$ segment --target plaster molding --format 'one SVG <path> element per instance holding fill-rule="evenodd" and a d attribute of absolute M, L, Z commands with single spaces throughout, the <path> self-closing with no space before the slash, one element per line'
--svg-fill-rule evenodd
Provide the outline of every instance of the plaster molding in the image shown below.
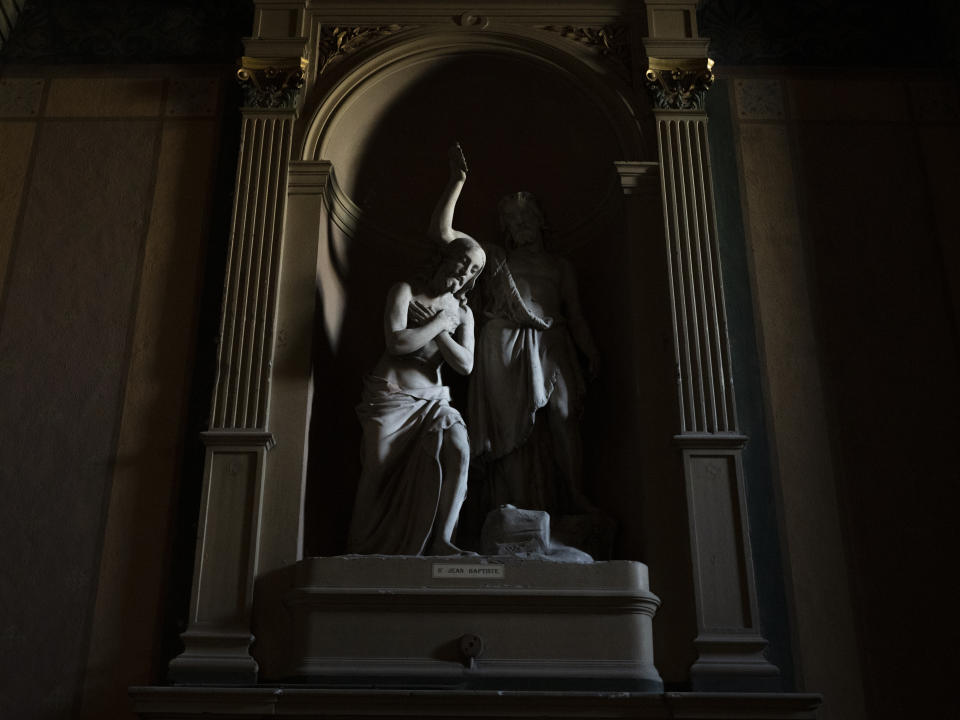
<path fill-rule="evenodd" d="M 269 450 L 275 446 L 276 442 L 274 435 L 269 432 L 255 430 L 233 429 L 222 429 L 201 432 L 200 437 L 205 447 L 230 448 L 234 449 L 245 448 L 256 450 L 262 449 Z"/>
<path fill-rule="evenodd" d="M 330 164 L 326 190 L 324 197 L 331 220 L 348 236 L 352 238 L 373 236 L 381 241 L 394 245 L 405 246 L 415 249 L 423 250 L 423 244 L 407 233 L 397 233 L 390 230 L 384 225 L 371 218 L 369 213 L 365 213 L 359 205 L 352 200 L 339 183 L 333 166 Z"/>
<path fill-rule="evenodd" d="M 368 84 L 405 67 L 456 54 L 491 53 L 542 64 L 565 77 L 598 106 L 615 132 L 623 157 L 648 157 L 654 153 L 645 146 L 638 119 L 643 113 L 633 88 L 618 73 L 610 73 L 610 63 L 595 49 L 535 26 L 526 26 L 492 22 L 484 29 L 455 27 L 451 22 L 449 31 L 430 27 L 413 27 L 392 35 L 389 42 L 382 44 L 374 56 L 358 53 L 358 62 L 343 65 L 340 74 L 328 72 L 308 97 L 304 112 L 313 115 L 304 128 L 300 156 L 304 160 L 325 158 L 324 146 L 328 129 L 337 114 L 346 110 L 353 99 L 365 91 Z"/>
<path fill-rule="evenodd" d="M 653 161 L 615 161 L 614 165 L 619 177 L 621 188 L 624 195 L 630 195 L 657 190 L 660 185 L 660 163 Z"/>
<path fill-rule="evenodd" d="M 730 720 L 815 720 L 823 697 L 813 693 L 584 693 L 508 690 L 412 689 L 385 689 L 363 690 L 261 685 L 249 688 L 134 686 L 129 691 L 135 710 L 141 717 L 196 718 L 200 713 L 212 717 L 289 718 L 320 715 L 347 718 L 382 717 L 386 709 L 397 718 L 444 718 L 468 716 L 480 720 L 505 717 L 602 718 L 644 717 L 659 720 L 686 718 Z"/>
<path fill-rule="evenodd" d="M 354 22 L 371 24 L 395 22 L 407 23 L 464 24 L 481 27 L 485 22 L 503 19 L 518 23 L 569 23 L 596 26 L 643 14 L 642 8 L 626 10 L 622 1 L 610 0 L 580 0 L 560 4 L 531 0 L 524 2 L 499 2 L 495 0 L 474 0 L 465 8 L 464 3 L 448 0 L 429 2 L 420 1 L 385 4 L 376 0 L 365 0 L 330 2 L 323 0 L 307 0 L 307 13 L 323 17 L 325 22 L 346 23 Z"/>
<path fill-rule="evenodd" d="M 647 55 L 659 58 L 674 58 L 686 61 L 695 60 L 702 60 L 708 57 L 709 38 L 654 38 L 648 37 L 643 39 L 643 44 Z"/>
<path fill-rule="evenodd" d="M 673 442 L 678 447 L 688 449 L 742 449 L 749 440 L 748 436 L 737 433 L 700 433 L 692 432 L 673 436 Z"/>
<path fill-rule="evenodd" d="M 447 611 L 454 605 L 458 612 L 512 612 L 528 610 L 553 614 L 585 614 L 596 615 L 634 613 L 653 617 L 660 605 L 660 599 L 651 592 L 639 589 L 629 590 L 605 590 L 590 588 L 577 590 L 496 588 L 484 588 L 482 595 L 473 588 L 453 588 L 443 591 L 430 588 L 403 588 L 389 590 L 389 612 L 417 611 L 425 613 Z M 384 608 L 384 589 L 376 587 L 331 588 L 327 587 L 301 587 L 284 594 L 284 606 L 290 609 L 303 605 L 321 612 Z"/>
<path fill-rule="evenodd" d="M 565 25 L 544 25 L 542 29 L 551 32 L 556 33 L 565 38 L 575 41 L 596 51 L 605 59 L 622 75 L 629 80 L 632 72 L 631 46 L 630 39 L 630 26 L 625 23 L 615 23 L 598 27 Z"/>
<path fill-rule="evenodd" d="M 305 194 L 311 194 L 326 195 L 329 181 L 333 171 L 332 162 L 322 160 L 310 161 L 290 161 L 288 175 L 288 195 Z"/>
<path fill-rule="evenodd" d="M 373 43 L 382 38 L 403 30 L 403 26 L 399 24 L 344 27 L 337 25 L 332 26 L 321 24 L 317 41 L 318 52 L 317 75 L 322 75 L 329 65 Z"/>

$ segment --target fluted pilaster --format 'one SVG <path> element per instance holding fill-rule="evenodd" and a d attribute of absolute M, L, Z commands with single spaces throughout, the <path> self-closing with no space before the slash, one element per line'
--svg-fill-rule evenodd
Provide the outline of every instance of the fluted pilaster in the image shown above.
<path fill-rule="evenodd" d="M 663 172 L 662 193 L 669 259 L 668 274 L 670 285 L 678 398 L 682 433 L 736 433 L 737 425 L 718 245 L 707 145 L 706 118 L 657 113 L 659 151 Z"/>
<path fill-rule="evenodd" d="M 212 428 L 264 429 L 267 422 L 279 262 L 292 131 L 293 113 L 251 109 L 244 113 L 242 138 L 222 312 L 217 375 L 212 405 Z"/>
<path fill-rule="evenodd" d="M 274 446 L 274 436 L 268 427 L 276 335 L 275 331 L 293 125 L 306 62 L 300 58 L 244 57 L 237 75 L 243 87 L 245 99 L 221 317 L 216 381 L 212 399 L 210 430 L 203 435 L 206 453 L 189 625 L 182 637 L 186 650 L 170 663 L 170 678 L 177 683 L 255 684 L 259 667 L 248 651 L 254 638 L 249 630 L 254 586 L 263 558 L 292 557 L 299 553 L 299 526 L 292 527 L 293 540 L 285 544 L 262 532 L 269 450 Z"/>
<path fill-rule="evenodd" d="M 697 36 L 696 3 L 689 0 L 646 0 L 650 37 L 645 39 L 647 69 L 644 76 L 657 131 L 679 424 L 674 439 L 682 454 L 698 633 L 694 642 L 699 656 L 689 671 L 694 691 L 774 691 L 780 689 L 779 669 L 763 656 L 767 642 L 760 631 L 741 453 L 747 439 L 738 429 L 710 163 L 705 97 L 713 82 L 713 62 L 707 58 L 707 39 Z"/>

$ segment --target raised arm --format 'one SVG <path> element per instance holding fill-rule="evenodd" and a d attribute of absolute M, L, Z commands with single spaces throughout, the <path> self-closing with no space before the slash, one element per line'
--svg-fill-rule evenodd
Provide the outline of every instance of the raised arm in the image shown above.
<path fill-rule="evenodd" d="M 446 313 L 439 313 L 428 321 L 417 327 L 408 327 L 408 315 L 412 292 L 409 283 L 401 282 L 393 286 L 389 292 L 384 318 L 385 343 L 387 352 L 395 356 L 407 355 L 420 349 L 444 331 L 453 332 L 456 328 L 456 323 Z"/>
<path fill-rule="evenodd" d="M 466 179 L 467 171 L 467 164 L 459 143 L 449 148 L 448 155 L 450 173 L 447 184 L 432 214 L 428 231 L 428 236 L 444 244 L 448 243 L 459 237 L 473 238 L 468 235 L 453 228 L 453 218 L 456 204 Z"/>

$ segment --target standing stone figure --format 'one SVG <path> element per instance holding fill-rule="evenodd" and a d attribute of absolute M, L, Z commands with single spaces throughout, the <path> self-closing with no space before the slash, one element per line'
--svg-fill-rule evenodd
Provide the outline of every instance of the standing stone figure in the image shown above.
<path fill-rule="evenodd" d="M 483 283 L 484 323 L 478 337 L 476 368 L 470 384 L 469 421 L 472 453 L 484 470 L 488 510 L 508 503 L 520 508 L 545 510 L 553 514 L 579 514 L 594 510 L 581 491 L 582 450 L 579 427 L 585 389 L 577 348 L 587 357 L 591 376 L 598 371 L 598 353 L 582 313 L 574 270 L 568 261 L 544 250 L 544 217 L 533 194 L 518 191 L 503 198 L 497 206 L 507 252 L 488 246 L 490 265 Z"/>
<path fill-rule="evenodd" d="M 348 552 L 366 554 L 417 555 L 448 555 L 462 552 L 451 541 L 466 493 L 470 445 L 462 416 L 449 404 L 450 390 L 441 383 L 440 366 L 445 362 L 461 375 L 470 374 L 474 360 L 474 318 L 465 298 L 485 264 L 485 252 L 472 237 L 451 228 L 455 206 L 466 178 L 467 166 L 458 145 L 450 150 L 450 179 L 431 219 L 429 234 L 440 244 L 439 261 L 419 278 L 394 285 L 389 292 L 384 317 L 385 352 L 370 375 L 365 378 L 361 403 L 356 409 L 363 428 L 362 468 L 348 539 Z"/>

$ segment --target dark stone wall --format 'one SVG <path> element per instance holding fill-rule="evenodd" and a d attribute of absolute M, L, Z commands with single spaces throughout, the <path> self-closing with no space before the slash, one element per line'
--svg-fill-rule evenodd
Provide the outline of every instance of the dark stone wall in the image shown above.
<path fill-rule="evenodd" d="M 101 543 L 122 403 L 140 255 L 147 227 L 158 137 L 158 122 L 62 121 L 45 124 L 37 138 L 37 152 L 3 309 L 0 330 L 0 407 L 4 407 L 0 444 L 0 485 L 10 492 L 0 507 L 0 526 L 5 528 L 4 618 L 5 660 L 21 658 L 43 682 L 16 682 L 23 675 L 3 673 L 3 695 L 9 717 L 29 717 L 38 710 L 54 714 L 68 710 L 75 701 L 76 685 L 83 672 L 91 606 L 96 592 Z"/>
<path fill-rule="evenodd" d="M 0 57 L 4 62 L 73 64 L 78 63 L 208 62 L 231 62 L 242 54 L 241 37 L 249 34 L 253 12 L 253 0 L 27 0 L 16 26 Z"/>

